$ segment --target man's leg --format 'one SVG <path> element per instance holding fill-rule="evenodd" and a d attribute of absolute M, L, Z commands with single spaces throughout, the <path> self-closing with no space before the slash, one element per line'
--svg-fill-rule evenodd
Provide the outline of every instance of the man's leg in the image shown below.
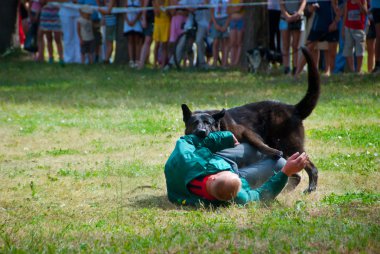
<path fill-rule="evenodd" d="M 224 158 L 228 161 L 232 161 L 236 163 L 238 167 L 238 172 L 239 176 L 245 178 L 249 183 L 253 187 L 259 187 L 272 176 L 275 172 L 279 172 L 285 164 L 286 160 L 282 158 L 278 159 L 274 159 L 268 156 L 261 153 L 254 147 L 247 143 L 243 143 L 233 148 L 225 149 L 217 153 L 220 156 Z"/>

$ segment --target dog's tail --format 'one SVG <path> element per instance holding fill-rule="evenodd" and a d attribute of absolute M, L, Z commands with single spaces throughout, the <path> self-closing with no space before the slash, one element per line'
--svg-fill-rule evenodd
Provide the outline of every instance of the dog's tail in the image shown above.
<path fill-rule="evenodd" d="M 302 51 L 305 57 L 308 67 L 308 88 L 306 94 L 303 98 L 299 103 L 295 105 L 297 115 L 302 119 L 306 119 L 310 115 L 317 104 L 319 98 L 320 92 L 320 79 L 318 70 L 316 65 L 314 61 L 311 56 L 311 54 L 306 47 L 301 47 Z"/>

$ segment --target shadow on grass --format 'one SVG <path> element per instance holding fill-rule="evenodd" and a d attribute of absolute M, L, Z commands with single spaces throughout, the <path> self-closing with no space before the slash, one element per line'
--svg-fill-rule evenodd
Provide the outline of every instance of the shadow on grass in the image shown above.
<path fill-rule="evenodd" d="M 182 206 L 176 205 L 172 203 L 168 200 L 167 196 L 165 195 L 158 196 L 153 194 L 145 194 L 129 198 L 129 202 L 128 206 L 139 209 L 150 209 L 155 208 L 168 211 L 171 210 L 178 210 L 193 211 L 198 210 L 209 211 L 213 211 L 219 208 L 228 207 L 230 204 L 227 203 L 216 206 L 212 205 L 205 205 L 199 204 L 195 206 L 188 205 Z M 267 204 L 263 204 L 263 206 L 268 207 L 273 204 L 269 203 Z"/>
<path fill-rule="evenodd" d="M 135 208 L 156 208 L 164 210 L 175 210 L 179 207 L 171 203 L 168 199 L 166 195 L 162 195 L 158 196 L 157 195 L 143 194 L 145 195 L 140 195 L 130 198 L 129 202 L 130 202 L 129 206 L 131 206 Z"/>

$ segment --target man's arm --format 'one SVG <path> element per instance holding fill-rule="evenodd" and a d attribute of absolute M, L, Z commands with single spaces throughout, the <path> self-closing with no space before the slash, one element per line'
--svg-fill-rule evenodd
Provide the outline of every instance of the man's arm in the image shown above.
<path fill-rule="evenodd" d="M 289 177 L 282 172 L 280 172 L 273 176 L 258 189 L 252 189 L 248 190 L 244 189 L 244 183 L 242 189 L 238 194 L 234 200 L 238 204 L 246 204 L 250 202 L 260 201 L 264 201 L 273 200 L 282 190 L 285 186 Z M 245 180 L 246 184 L 249 185 Z"/>
<path fill-rule="evenodd" d="M 234 201 L 239 204 L 245 204 L 249 202 L 256 201 L 265 201 L 272 200 L 282 191 L 286 184 L 289 176 L 297 173 L 302 170 L 305 166 L 308 160 L 308 156 L 304 153 L 300 155 L 298 152 L 289 157 L 286 164 L 281 171 L 273 176 L 259 188 L 257 189 L 244 188 L 244 184 L 248 184 L 245 180 L 243 183 L 242 190 L 238 194 Z"/>
<path fill-rule="evenodd" d="M 229 131 L 220 131 L 216 132 L 211 132 L 207 137 L 202 140 L 201 145 L 207 148 L 213 153 L 220 151 L 227 148 L 231 148 L 235 146 L 235 139 L 233 134 Z"/>
<path fill-rule="evenodd" d="M 359 6 L 360 10 L 360 12 L 366 15 L 368 14 L 368 11 L 367 4 L 366 0 L 363 1 L 363 4 L 361 0 L 357 0 L 356 2 Z"/>

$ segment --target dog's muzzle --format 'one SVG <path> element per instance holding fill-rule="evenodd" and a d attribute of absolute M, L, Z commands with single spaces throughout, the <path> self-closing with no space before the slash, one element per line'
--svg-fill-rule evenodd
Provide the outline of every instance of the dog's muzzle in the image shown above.
<path fill-rule="evenodd" d="M 201 138 L 205 138 L 208 134 L 207 130 L 205 129 L 199 129 L 197 130 L 196 130 L 194 134 L 199 137 Z"/>

